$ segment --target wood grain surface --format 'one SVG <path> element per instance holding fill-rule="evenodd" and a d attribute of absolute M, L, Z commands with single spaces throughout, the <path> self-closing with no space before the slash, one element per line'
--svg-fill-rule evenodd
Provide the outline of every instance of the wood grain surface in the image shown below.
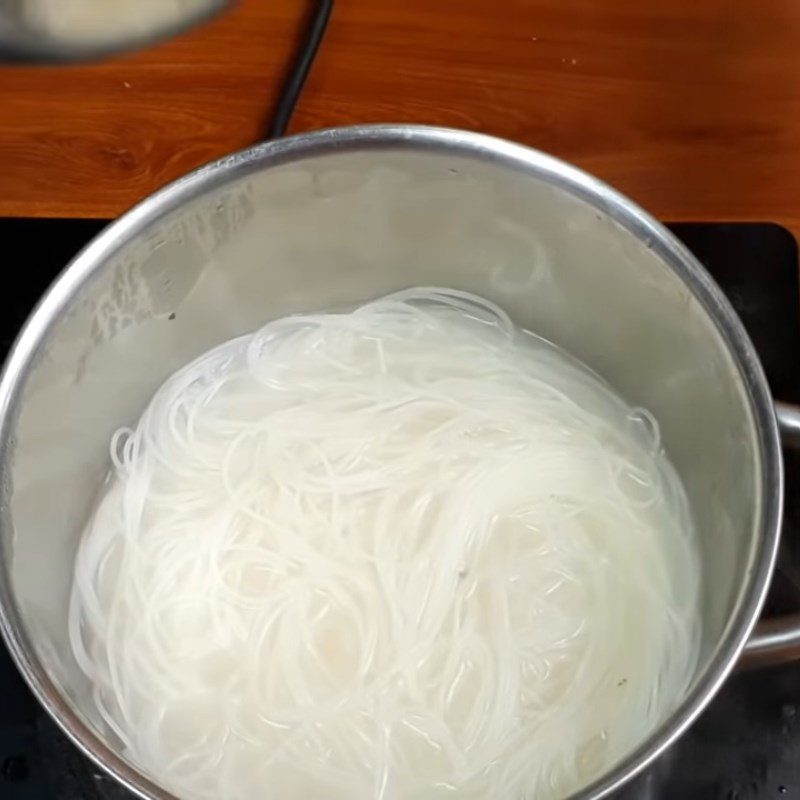
<path fill-rule="evenodd" d="M 497 134 L 552 152 L 602 177 L 666 220 L 769 220 L 783 223 L 800 236 L 800 4 L 795 0 L 356 0 L 337 0 L 331 27 L 293 123 L 293 131 L 350 123 L 410 121 L 455 126 Z M 259 139 L 308 4 L 302 0 L 243 0 L 233 12 L 195 32 L 151 50 L 99 64 L 71 67 L 0 67 L 0 215 L 114 216 L 163 184 L 202 163 Z"/>

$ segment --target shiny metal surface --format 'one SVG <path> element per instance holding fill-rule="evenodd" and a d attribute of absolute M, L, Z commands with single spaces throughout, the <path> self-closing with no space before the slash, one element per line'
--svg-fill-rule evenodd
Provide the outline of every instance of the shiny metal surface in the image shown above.
<path fill-rule="evenodd" d="M 742 667 L 757 667 L 783 663 L 800 658 L 800 613 L 761 621 L 747 642 L 742 657 Z M 800 446 L 800 407 L 786 403 L 776 402 L 775 407 L 776 416 L 782 440 L 786 446 L 796 447 Z"/>
<path fill-rule="evenodd" d="M 759 623 L 754 633 L 748 641 L 741 659 L 741 667 L 760 667 L 789 662 L 800 658 L 800 613 L 766 620 Z"/>
<path fill-rule="evenodd" d="M 91 59 L 148 45 L 158 40 L 174 35 L 211 17 L 230 5 L 233 0 L 112 0 L 49 0 L 47 15 L 42 12 L 43 0 L 0 0 L 0 60 L 27 61 L 70 61 Z"/>
<path fill-rule="evenodd" d="M 412 126 L 366 126 L 321 132 L 270 143 L 223 159 L 172 184 L 112 224 L 71 263 L 35 310 L 9 356 L 0 384 L 0 524 L 4 577 L 0 584 L 0 623 L 9 648 L 33 691 L 76 744 L 142 798 L 170 798 L 126 761 L 93 716 L 86 685 L 68 651 L 65 619 L 73 553 L 81 527 L 108 466 L 107 445 L 113 429 L 136 418 L 150 394 L 166 376 L 202 350 L 278 315 L 361 301 L 410 284 L 439 284 L 477 292 L 503 305 L 517 322 L 553 340 L 596 369 L 633 403 L 649 407 L 660 421 L 664 443 L 684 480 L 699 530 L 698 544 L 704 564 L 702 657 L 693 685 L 672 714 L 639 748 L 577 797 L 604 798 L 655 758 L 696 718 L 735 663 L 758 616 L 774 564 L 782 507 L 782 466 L 775 414 L 760 364 L 734 310 L 692 255 L 649 215 L 596 179 L 536 151 L 477 134 Z"/>
<path fill-rule="evenodd" d="M 800 446 L 800 407 L 784 403 L 776 402 L 776 414 L 780 430 L 781 436 L 785 443 L 795 447 Z"/>

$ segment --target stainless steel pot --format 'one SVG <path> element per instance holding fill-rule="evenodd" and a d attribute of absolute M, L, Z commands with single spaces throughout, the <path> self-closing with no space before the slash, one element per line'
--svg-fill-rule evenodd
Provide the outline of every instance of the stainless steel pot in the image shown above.
<path fill-rule="evenodd" d="M 560 161 L 524 147 L 473 133 L 400 125 L 330 130 L 262 145 L 200 169 L 148 199 L 105 230 L 62 273 L 31 316 L 8 358 L 0 385 L 0 469 L 2 552 L 0 623 L 11 653 L 37 697 L 78 747 L 143 798 L 171 797 L 121 757 L 116 741 L 96 723 L 88 686 L 69 654 L 66 612 L 73 556 L 82 525 L 108 466 L 107 446 L 113 429 L 136 418 L 147 399 L 168 374 L 205 349 L 279 315 L 361 301 L 413 284 L 445 285 L 479 293 L 503 305 L 517 321 L 556 342 L 600 372 L 630 400 L 656 413 L 669 454 L 683 477 L 698 525 L 703 563 L 703 652 L 693 685 L 669 718 L 632 753 L 579 797 L 605 797 L 649 763 L 698 716 L 746 648 L 754 657 L 779 658 L 800 644 L 794 619 L 750 638 L 769 583 L 781 525 L 783 480 L 779 435 L 773 404 L 758 358 L 731 306 L 692 255 L 656 221 L 604 184 Z M 781 409 L 785 431 L 800 431 L 797 411 Z"/>

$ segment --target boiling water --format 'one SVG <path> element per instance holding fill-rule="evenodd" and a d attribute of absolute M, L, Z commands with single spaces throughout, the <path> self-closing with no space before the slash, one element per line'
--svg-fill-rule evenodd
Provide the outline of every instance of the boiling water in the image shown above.
<path fill-rule="evenodd" d="M 588 783 L 636 745 L 677 704 L 691 679 L 698 648 L 698 561 L 685 493 L 659 442 L 657 424 L 646 411 L 627 406 L 601 379 L 552 345 L 514 327 L 502 310 L 479 298 L 450 290 L 414 288 L 344 313 L 286 318 L 218 347 L 166 380 L 134 428 L 120 430 L 110 445 L 114 469 L 78 552 L 69 625 L 75 656 L 93 682 L 98 713 L 134 763 L 183 798 L 238 799 L 558 798 Z"/>

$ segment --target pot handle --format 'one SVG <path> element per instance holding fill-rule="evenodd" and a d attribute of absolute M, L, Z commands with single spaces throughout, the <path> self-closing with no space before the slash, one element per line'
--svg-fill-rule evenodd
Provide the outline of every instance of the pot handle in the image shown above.
<path fill-rule="evenodd" d="M 774 665 L 800 659 L 800 612 L 760 621 L 745 646 L 739 665 L 745 667 Z M 787 446 L 800 447 L 800 407 L 776 402 L 775 410 L 782 441 Z"/>

